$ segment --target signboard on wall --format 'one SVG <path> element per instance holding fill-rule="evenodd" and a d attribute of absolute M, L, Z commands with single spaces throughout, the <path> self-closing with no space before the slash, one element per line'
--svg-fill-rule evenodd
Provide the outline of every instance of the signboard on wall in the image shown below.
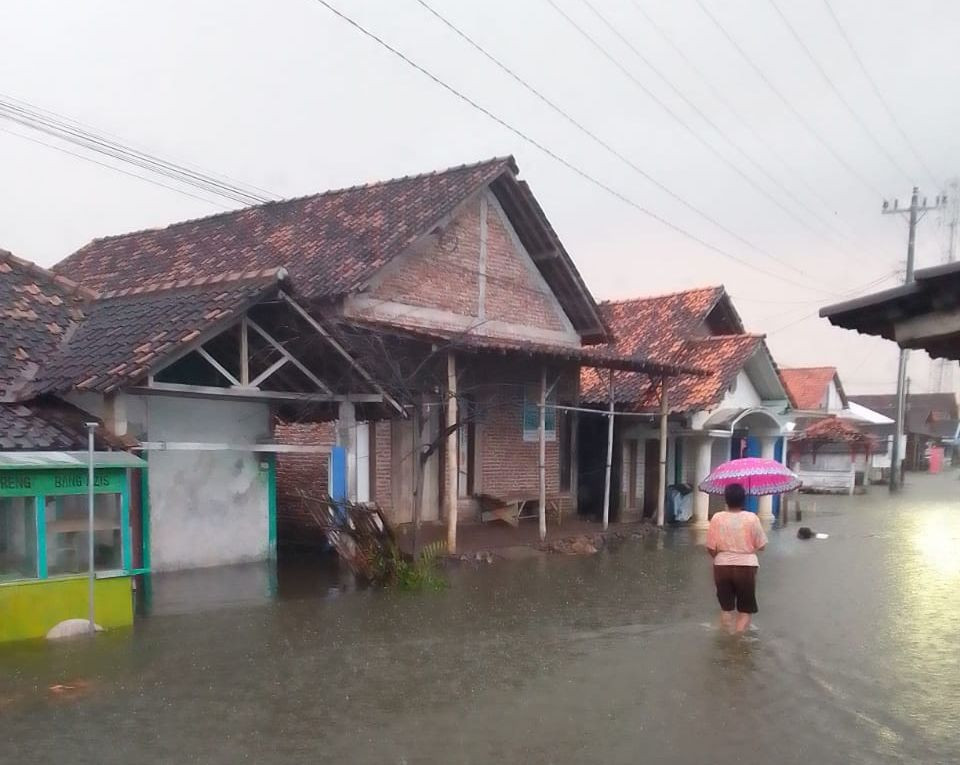
<path fill-rule="evenodd" d="M 74 494 L 85 494 L 88 490 L 88 473 L 86 469 L 47 469 L 43 470 L 10 470 L 0 472 L 0 497 L 69 495 Z M 95 470 L 94 489 L 95 493 L 120 493 L 125 482 L 125 470 L 116 468 Z"/>

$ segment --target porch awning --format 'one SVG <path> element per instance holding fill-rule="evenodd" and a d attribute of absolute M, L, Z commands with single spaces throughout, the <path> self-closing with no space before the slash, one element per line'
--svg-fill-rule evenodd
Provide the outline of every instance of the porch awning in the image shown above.
<path fill-rule="evenodd" d="M 754 407 L 740 407 L 738 408 L 726 408 L 715 411 L 703 424 L 702 431 L 719 430 L 732 431 L 738 423 L 744 419 L 753 415 L 766 416 L 774 427 L 781 428 L 781 424 L 773 414 L 766 409 Z"/>
<path fill-rule="evenodd" d="M 566 346 L 466 333 L 457 334 L 440 330 L 386 326 L 375 322 L 358 322 L 359 325 L 401 336 L 405 336 L 430 342 L 442 342 L 450 345 L 451 350 L 462 350 L 480 353 L 517 354 L 549 360 L 576 362 L 582 366 L 623 371 L 644 373 L 652 377 L 672 377 L 682 374 L 705 376 L 709 372 L 695 367 L 658 363 L 637 355 L 624 355 L 602 348 Z"/>
<path fill-rule="evenodd" d="M 43 468 L 60 468 L 69 469 L 84 468 L 88 466 L 88 453 L 81 451 L 23 451 L 19 452 L 0 452 L 0 470 Z M 146 461 L 127 452 L 119 451 L 98 451 L 93 453 L 94 468 L 142 468 L 147 466 Z"/>

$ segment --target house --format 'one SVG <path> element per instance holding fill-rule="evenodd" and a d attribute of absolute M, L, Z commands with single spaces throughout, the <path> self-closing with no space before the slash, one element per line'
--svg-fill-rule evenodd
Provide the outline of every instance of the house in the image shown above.
<path fill-rule="evenodd" d="M 132 622 L 131 576 L 142 567 L 140 477 L 143 461 L 125 450 L 132 445 L 87 413 L 60 399 L 31 392 L 43 365 L 59 353 L 64 339 L 83 317 L 91 295 L 77 285 L 0 251 L 0 615 L 0 642 L 41 636 L 62 620 L 86 616 L 90 557 L 88 545 L 89 433 L 87 422 L 98 425 L 94 431 L 94 545 L 96 620 L 103 626 L 121 626 Z"/>
<path fill-rule="evenodd" d="M 815 416 L 826 414 L 836 414 L 847 408 L 848 404 L 836 367 L 809 367 L 795 368 L 781 368 L 780 372 L 783 383 L 795 403 L 797 414 L 810 413 Z"/>
<path fill-rule="evenodd" d="M 788 464 L 802 480 L 804 491 L 853 494 L 855 486 L 863 486 L 889 465 L 888 433 L 882 438 L 868 438 L 865 429 L 876 431 L 875 413 L 865 410 L 855 415 L 835 367 L 781 368 L 781 377 L 795 404 L 795 425 L 788 449 Z"/>
<path fill-rule="evenodd" d="M 905 470 L 926 470 L 927 451 L 930 446 L 943 446 L 951 457 L 954 450 L 960 425 L 957 397 L 951 393 L 936 393 L 918 394 L 912 393 L 906 396 L 904 425 L 905 447 L 902 452 Z M 895 394 L 851 396 L 851 401 L 893 420 L 896 416 L 897 398 Z"/>
<path fill-rule="evenodd" d="M 823 308 L 819 314 L 837 326 L 892 340 L 905 349 L 922 349 L 934 358 L 960 360 L 960 263 L 950 263 L 917 270 L 911 283 Z"/>
<path fill-rule="evenodd" d="M 56 278 L 69 278 L 87 292 L 84 315 L 59 352 L 41 366 L 30 394 L 54 395 L 104 419 L 112 432 L 136 437 L 147 461 L 150 563 L 154 571 L 262 560 L 273 554 L 277 541 L 277 498 L 290 495 L 278 485 L 278 462 L 288 461 L 279 478 L 299 480 L 313 469 L 321 491 L 331 438 L 344 450 L 348 498 L 379 503 L 395 523 L 443 521 L 454 551 L 458 523 L 479 520 L 484 501 L 509 498 L 520 508 L 545 493 L 553 504 L 576 510 L 577 462 L 576 413 L 581 367 L 640 372 L 657 379 L 691 369 L 612 349 L 604 317 L 513 160 L 509 157 L 238 210 L 156 229 L 97 239 L 55 266 Z"/>
<path fill-rule="evenodd" d="M 644 353 L 655 362 L 694 366 L 705 371 L 706 375 L 678 375 L 666 385 L 666 407 L 669 412 L 666 457 L 666 476 L 670 484 L 695 486 L 719 463 L 742 456 L 784 457 L 783 439 L 790 425 L 790 399 L 762 335 L 748 334 L 725 288 L 718 286 L 650 297 L 602 303 L 599 309 L 615 340 L 608 346 L 618 354 Z M 616 435 L 619 508 L 623 514 L 651 514 L 660 488 L 657 475 L 661 437 L 652 418 L 662 405 L 659 380 L 640 374 L 618 374 L 608 378 L 594 370 L 584 370 L 581 379 L 581 402 L 599 408 L 605 405 L 612 387 L 617 407 L 633 417 L 621 416 Z M 694 492 L 693 519 L 699 526 L 707 523 L 711 501 L 704 493 Z M 772 498 L 751 499 L 765 520 L 771 518 L 775 505 Z M 581 442 L 586 444 L 590 434 L 582 433 Z M 713 508 L 719 507 L 719 498 L 713 498 Z"/>

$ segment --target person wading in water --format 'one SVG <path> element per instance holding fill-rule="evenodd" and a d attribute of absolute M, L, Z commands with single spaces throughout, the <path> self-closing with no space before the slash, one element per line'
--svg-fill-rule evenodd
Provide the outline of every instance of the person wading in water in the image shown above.
<path fill-rule="evenodd" d="M 767 543 L 767 538 L 756 514 L 743 510 L 747 492 L 741 484 L 732 484 L 726 487 L 724 495 L 727 510 L 715 514 L 709 524 L 706 547 L 713 560 L 713 570 L 717 596 L 721 609 L 721 624 L 731 634 L 741 634 L 750 628 L 752 615 L 758 611 L 756 596 L 756 575 L 759 564 L 757 553 L 763 550 Z"/>

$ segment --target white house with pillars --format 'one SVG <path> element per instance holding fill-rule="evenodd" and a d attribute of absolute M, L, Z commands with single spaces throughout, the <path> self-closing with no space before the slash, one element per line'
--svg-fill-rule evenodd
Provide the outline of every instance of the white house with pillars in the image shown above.
<path fill-rule="evenodd" d="M 620 495 L 618 508 L 621 517 L 653 515 L 658 495 L 672 485 L 686 484 L 694 488 L 692 519 L 697 526 L 706 526 L 711 510 L 719 508 L 721 501 L 695 490 L 696 485 L 719 463 L 741 456 L 761 456 L 773 459 L 785 459 L 784 438 L 792 428 L 791 402 L 763 336 L 746 333 L 741 320 L 723 286 L 601 304 L 601 310 L 616 339 L 617 350 L 622 353 L 645 351 L 659 361 L 669 360 L 708 372 L 705 376 L 680 375 L 668 383 L 669 420 L 667 442 L 666 487 L 658 481 L 660 435 L 652 416 L 657 407 L 656 382 L 641 375 L 618 375 L 615 396 L 618 408 L 638 415 L 620 418 L 617 434 Z M 598 406 L 605 398 L 602 381 L 588 372 L 583 375 L 583 400 Z M 774 498 L 768 497 L 751 500 L 763 521 L 773 518 Z"/>

